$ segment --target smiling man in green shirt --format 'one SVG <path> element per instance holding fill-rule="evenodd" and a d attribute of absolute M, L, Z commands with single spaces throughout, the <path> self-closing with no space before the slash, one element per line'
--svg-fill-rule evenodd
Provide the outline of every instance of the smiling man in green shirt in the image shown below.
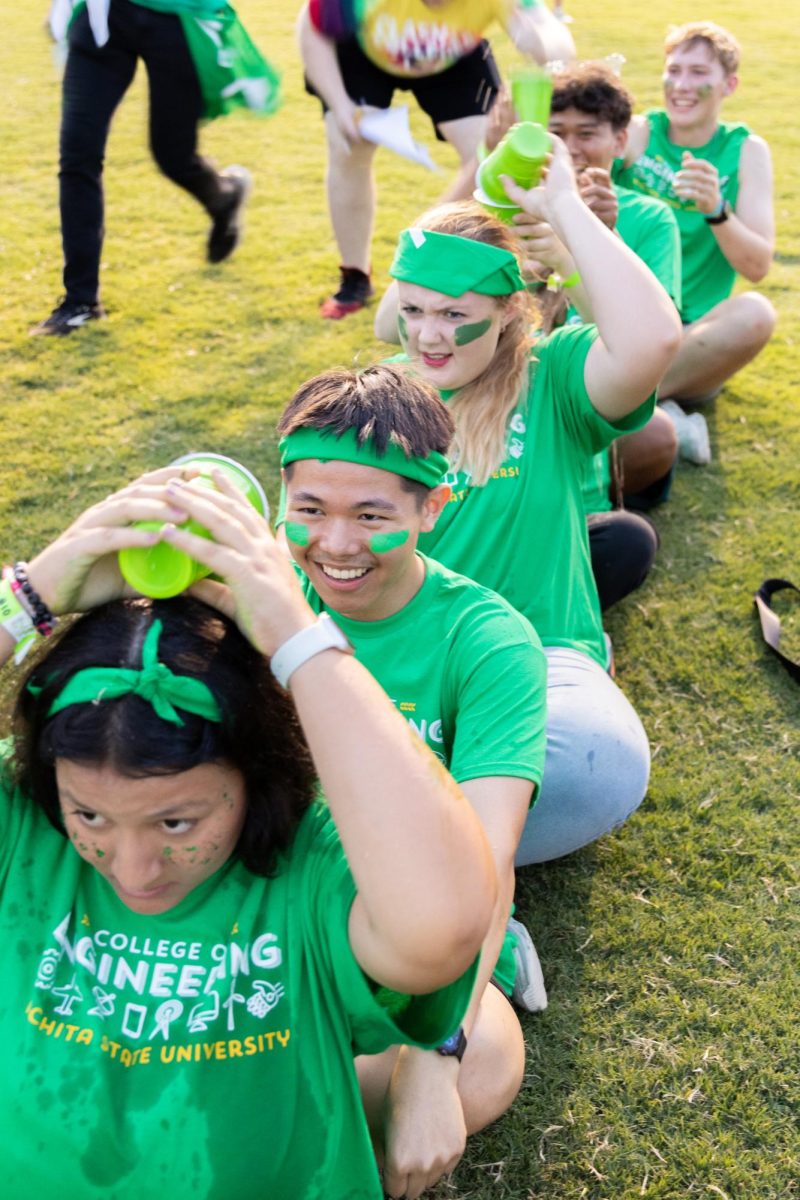
<path fill-rule="evenodd" d="M 615 177 L 622 184 L 661 201 L 674 212 L 681 233 L 683 342 L 659 389 L 659 396 L 702 402 L 717 393 L 726 380 L 757 355 L 771 337 L 776 313 L 765 297 L 753 290 L 731 296 L 738 273 L 754 284 L 765 278 L 772 260 L 774 237 L 771 160 L 768 144 L 743 124 L 720 121 L 723 102 L 737 90 L 740 49 L 732 34 L 712 22 L 699 21 L 671 30 L 665 44 L 664 92 L 665 107 L 634 118 L 625 155 Z"/>
<path fill-rule="evenodd" d="M 432 388 L 395 367 L 384 365 L 361 372 L 331 371 L 302 385 L 278 423 L 285 490 L 282 527 L 293 556 L 304 573 L 306 597 L 316 611 L 328 611 L 415 732 L 444 762 L 483 821 L 498 871 L 498 902 L 463 1031 L 466 1039 L 436 1052 L 396 1050 L 358 1063 L 367 1115 L 385 1164 L 384 1188 L 391 1194 L 416 1195 L 459 1161 L 466 1137 L 503 1113 L 519 1090 L 525 1053 L 518 1019 L 499 989 L 489 984 L 503 942 L 514 890 L 514 854 L 544 763 L 546 666 L 539 639 L 526 619 L 496 594 L 416 552 L 418 537 L 433 528 L 451 493 L 444 480 L 453 428 L 451 416 Z M 528 995 L 530 1007 L 546 1004 L 542 985 L 537 996 Z M 389 1119 L 383 1136 L 382 1115 L 387 1098 Z"/>

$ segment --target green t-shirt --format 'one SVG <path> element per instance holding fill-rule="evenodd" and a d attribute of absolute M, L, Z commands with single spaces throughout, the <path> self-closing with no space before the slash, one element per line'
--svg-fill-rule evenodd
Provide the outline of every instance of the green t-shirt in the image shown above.
<path fill-rule="evenodd" d="M 451 473 L 447 478 L 454 491 L 434 530 L 420 537 L 420 550 L 499 593 L 530 620 L 545 646 L 560 645 L 580 650 L 605 667 L 607 658 L 596 586 L 592 574 L 580 485 L 587 457 L 607 447 L 620 434 L 641 428 L 653 414 L 653 396 L 622 420 L 609 423 L 591 404 L 584 381 L 585 360 L 597 333 L 595 325 L 561 328 L 536 345 L 529 388 L 510 417 L 506 458 L 484 487 L 472 486 L 467 472 Z"/>
<path fill-rule="evenodd" d="M 355 890 L 332 820 L 324 804 L 313 804 L 273 879 L 258 878 L 232 860 L 165 915 L 142 916 L 127 909 L 104 880 L 24 797 L 1 787 L 0 932 L 4 949 L 0 1037 L 7 1050 L 0 1083 L 3 1200 L 57 1195 L 60 1200 L 141 1200 L 164 1195 L 176 1200 L 379 1200 L 382 1195 L 353 1066 L 353 1053 L 373 1053 L 400 1041 L 439 1044 L 459 1025 L 474 979 L 474 969 L 449 988 L 412 1000 L 393 1020 L 380 1003 L 349 948 L 347 921 Z"/>
<path fill-rule="evenodd" d="M 734 285 L 736 272 L 720 249 L 713 232 L 693 201 L 680 199 L 674 192 L 673 183 L 675 175 L 681 168 L 681 158 L 688 148 L 692 156 L 714 163 L 719 173 L 722 196 L 735 208 L 739 187 L 739 166 L 742 146 L 751 133 L 744 124 L 720 123 L 712 139 L 705 146 L 689 148 L 674 144 L 668 137 L 669 120 L 665 110 L 652 110 L 646 114 L 650 132 L 649 141 L 643 154 L 627 168 L 618 160 L 614 170 L 615 181 L 659 200 L 668 205 L 675 215 L 680 233 L 682 252 L 682 286 L 681 317 L 684 322 L 693 322 L 730 295 Z"/>
<path fill-rule="evenodd" d="M 423 585 L 411 601 L 395 615 L 379 621 L 355 621 L 329 610 L 354 647 L 358 658 L 382 686 L 399 711 L 460 783 L 482 777 L 509 776 L 540 783 L 545 752 L 546 662 L 540 642 L 530 623 L 498 595 L 429 559 L 423 558 L 426 572 Z M 304 576 L 306 598 L 316 613 L 325 606 Z"/>
<path fill-rule="evenodd" d="M 647 265 L 680 309 L 681 299 L 681 247 L 678 226 L 672 211 L 662 203 L 624 187 L 614 186 L 619 206 L 616 230 L 624 243 Z M 588 461 L 582 485 L 584 509 L 586 513 L 610 511 L 610 469 L 608 455 L 605 451 Z M 574 309 L 570 309 L 567 320 L 578 324 L 582 319 Z"/>

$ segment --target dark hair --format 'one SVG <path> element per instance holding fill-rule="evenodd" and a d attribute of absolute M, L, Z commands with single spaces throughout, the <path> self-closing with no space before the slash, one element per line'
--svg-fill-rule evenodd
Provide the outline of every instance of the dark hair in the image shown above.
<path fill-rule="evenodd" d="M 613 70 L 606 63 L 590 61 L 571 65 L 553 75 L 551 112 L 556 113 L 572 108 L 593 116 L 604 122 L 609 122 L 613 129 L 618 132 L 627 128 L 631 118 L 634 100 Z"/>
<path fill-rule="evenodd" d="M 18 696 L 14 714 L 14 772 L 19 786 L 63 834 L 55 769 L 56 759 L 109 767 L 128 778 L 175 774 L 205 763 L 224 763 L 240 770 L 245 782 L 247 810 L 236 853 L 248 870 L 266 876 L 274 869 L 276 856 L 287 849 L 314 793 L 315 771 L 292 702 L 273 680 L 268 663 L 228 618 L 194 598 L 183 596 L 170 600 L 130 600 L 107 603 L 76 620 L 31 671 Z M 48 719 L 48 710 L 71 676 L 90 666 L 140 668 L 144 638 L 155 619 L 162 622 L 157 658 L 177 674 L 202 679 L 217 700 L 223 717 L 219 724 L 180 709 L 183 726 L 162 721 L 148 701 L 134 694 L 99 702 L 70 705 Z"/>
<path fill-rule="evenodd" d="M 303 383 L 295 393 L 278 422 L 277 431 L 281 438 L 300 428 L 329 429 L 337 436 L 354 429 L 359 445 L 370 438 L 379 454 L 384 453 L 390 442 L 398 445 L 409 457 L 424 456 L 433 451 L 446 454 L 454 434 L 453 418 L 433 387 L 396 366 L 381 363 L 357 372 L 344 369 L 329 370 Z"/>

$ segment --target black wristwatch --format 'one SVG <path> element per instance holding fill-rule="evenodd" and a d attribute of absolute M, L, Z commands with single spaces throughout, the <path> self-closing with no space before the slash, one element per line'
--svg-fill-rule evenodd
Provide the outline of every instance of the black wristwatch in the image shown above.
<path fill-rule="evenodd" d="M 460 1064 L 462 1060 L 467 1047 L 467 1038 L 461 1025 L 456 1032 L 440 1045 L 436 1049 L 439 1054 L 443 1056 L 451 1056 L 456 1058 Z"/>
<path fill-rule="evenodd" d="M 726 222 L 732 214 L 732 207 L 729 201 L 722 199 L 717 209 L 711 214 L 705 216 L 706 223 L 710 225 L 718 225 Z"/>

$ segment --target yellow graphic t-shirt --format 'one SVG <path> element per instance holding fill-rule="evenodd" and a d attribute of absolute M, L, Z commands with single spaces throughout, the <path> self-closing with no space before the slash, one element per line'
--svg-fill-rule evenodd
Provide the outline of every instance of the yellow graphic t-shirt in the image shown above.
<path fill-rule="evenodd" d="M 496 21 L 503 23 L 514 9 L 513 0 L 447 0 L 440 4 L 427 5 L 421 0 L 376 0 L 366 5 L 358 40 L 364 52 L 377 66 L 393 75 L 412 77 L 436 74 L 446 69 L 478 47 L 485 30 Z"/>

